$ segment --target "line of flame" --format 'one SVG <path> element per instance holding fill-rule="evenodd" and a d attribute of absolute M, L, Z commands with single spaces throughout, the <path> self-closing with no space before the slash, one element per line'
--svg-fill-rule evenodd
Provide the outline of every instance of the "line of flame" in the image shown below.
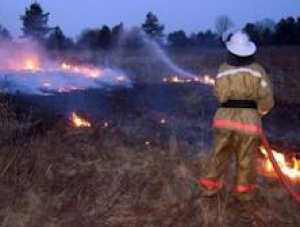
<path fill-rule="evenodd" d="M 294 183 L 300 183 L 300 160 L 296 159 L 296 157 L 291 158 L 288 162 L 287 159 L 284 154 L 281 153 L 275 150 L 272 150 L 274 157 L 282 171 L 284 175 L 285 175 Z M 277 176 L 274 169 L 272 164 L 269 158 L 266 150 L 264 147 L 260 147 L 261 152 L 265 158 L 262 162 L 260 168 L 260 173 L 263 175 L 270 177 L 277 177 Z"/>
<path fill-rule="evenodd" d="M 212 77 L 208 75 L 201 76 L 187 77 L 180 77 L 176 75 L 175 76 L 167 77 L 163 78 L 163 82 L 170 83 L 199 83 L 209 85 L 214 85 L 215 83 L 215 79 Z"/>
<path fill-rule="evenodd" d="M 73 123 L 74 127 L 79 128 L 87 127 L 91 127 L 91 123 L 88 121 L 80 117 L 74 112 L 71 115 L 71 122 Z"/>

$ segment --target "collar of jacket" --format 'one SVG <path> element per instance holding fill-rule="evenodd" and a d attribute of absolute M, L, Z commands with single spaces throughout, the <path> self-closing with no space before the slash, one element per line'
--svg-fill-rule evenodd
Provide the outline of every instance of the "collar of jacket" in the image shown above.
<path fill-rule="evenodd" d="M 227 64 L 228 64 L 235 67 L 243 67 L 251 65 L 253 62 L 254 64 L 255 59 L 255 55 L 253 55 L 245 57 L 241 57 L 233 54 L 229 52 L 228 51 L 227 60 Z"/>

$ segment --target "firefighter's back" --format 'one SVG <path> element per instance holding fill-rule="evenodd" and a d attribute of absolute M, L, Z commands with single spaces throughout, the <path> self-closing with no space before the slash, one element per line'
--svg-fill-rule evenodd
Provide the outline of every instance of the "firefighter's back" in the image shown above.
<path fill-rule="evenodd" d="M 246 102 L 254 102 L 257 106 L 257 108 L 219 108 L 215 116 L 214 122 L 214 126 L 218 128 L 226 128 L 232 130 L 237 130 L 240 132 L 254 134 L 259 134 L 261 129 L 261 116 L 264 112 L 268 112 L 274 104 L 272 90 L 272 86 L 269 79 L 264 70 L 263 67 L 256 63 L 253 63 L 249 65 L 240 67 L 236 66 L 233 66 L 226 64 L 221 65 L 216 81 L 215 93 L 221 104 L 231 101 L 237 101 L 235 100 Z"/>

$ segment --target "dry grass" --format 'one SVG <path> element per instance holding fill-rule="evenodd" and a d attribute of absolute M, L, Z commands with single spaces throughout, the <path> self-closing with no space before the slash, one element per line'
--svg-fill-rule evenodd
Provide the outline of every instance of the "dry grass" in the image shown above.
<path fill-rule="evenodd" d="M 15 126 L 1 130 L 2 135 L 17 130 L 20 137 L 4 141 L 0 149 L 0 227 L 33 227 L 98 226 L 144 226 L 148 227 L 157 226 L 187 227 L 200 226 L 249 226 L 249 223 L 242 223 L 238 211 L 239 206 L 232 198 L 229 192 L 225 191 L 217 199 L 204 199 L 199 196 L 199 189 L 194 186 L 194 182 L 203 172 L 206 162 L 206 157 L 200 154 L 194 159 L 189 159 L 183 155 L 184 147 L 181 140 L 170 134 L 168 141 L 168 146 L 162 146 L 157 142 L 146 146 L 144 139 L 137 137 L 130 137 L 117 127 L 104 128 L 99 125 L 89 129 L 75 129 L 60 121 L 44 134 L 27 134 L 26 127 L 18 128 L 21 124 L 14 114 L 7 107 L 2 105 L 1 127 L 8 123 Z M 260 205 L 262 214 L 268 226 L 299 226 L 300 222 L 298 211 L 299 207 L 294 203 L 277 183 L 260 178 L 260 193 L 257 200 Z"/>

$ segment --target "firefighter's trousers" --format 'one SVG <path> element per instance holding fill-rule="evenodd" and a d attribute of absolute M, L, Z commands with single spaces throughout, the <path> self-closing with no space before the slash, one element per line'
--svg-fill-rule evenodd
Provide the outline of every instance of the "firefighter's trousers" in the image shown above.
<path fill-rule="evenodd" d="M 257 135 L 244 134 L 237 131 L 226 129 L 222 129 L 214 128 L 214 150 L 208 168 L 208 172 L 206 177 L 200 179 L 200 183 L 207 191 L 219 191 L 223 186 L 223 178 L 225 174 L 232 156 L 234 155 L 236 160 L 236 172 L 237 170 L 234 192 L 240 200 L 249 200 L 253 199 L 256 185 L 256 150 L 259 144 L 259 136 Z"/>

